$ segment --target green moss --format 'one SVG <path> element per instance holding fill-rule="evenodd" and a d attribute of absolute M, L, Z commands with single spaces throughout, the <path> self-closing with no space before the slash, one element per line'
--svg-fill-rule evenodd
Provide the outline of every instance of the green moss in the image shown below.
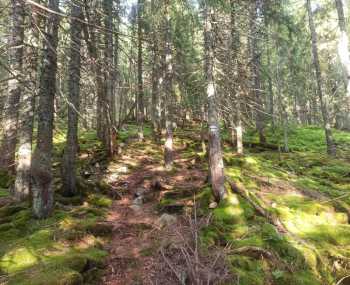
<path fill-rule="evenodd" d="M 58 202 L 64 205 L 76 205 L 74 206 L 81 205 L 83 202 L 83 197 L 79 195 L 71 197 L 65 197 L 60 195 L 56 195 L 55 197 L 57 202 Z"/>
<path fill-rule="evenodd" d="M 7 217 L 12 215 L 22 210 L 26 210 L 24 209 L 28 208 L 28 205 L 23 204 L 20 204 L 16 205 L 7 205 L 0 208 L 0 217 Z"/>
<path fill-rule="evenodd" d="M 32 217 L 32 212 L 30 209 L 26 209 L 19 212 L 14 215 L 13 216 L 13 225 L 18 228 L 22 227 L 23 229 L 27 225 Z"/>
<path fill-rule="evenodd" d="M 3 256 L 2 257 L 0 261 L 0 267 L 1 271 L 8 273 L 13 273 L 17 271 L 23 270 L 29 267 L 31 267 L 39 262 L 39 259 L 35 252 L 33 252 L 30 248 L 24 247 L 18 247 L 8 252 Z"/>
<path fill-rule="evenodd" d="M 112 206 L 112 200 L 109 198 L 105 196 L 97 194 L 90 194 L 88 197 L 87 201 L 91 204 L 100 207 L 107 207 L 107 208 Z"/>
<path fill-rule="evenodd" d="M 296 271 L 298 272 L 290 273 L 285 273 L 280 277 L 282 278 L 275 278 L 276 285 L 320 285 L 325 284 L 320 280 L 310 271 Z"/>
<path fill-rule="evenodd" d="M 30 270 L 24 272 L 16 275 L 11 278 L 8 283 L 10 285 L 79 285 L 83 284 L 83 276 L 79 272 L 66 268 L 59 268 L 46 267 L 42 268 L 37 268 Z"/>
<path fill-rule="evenodd" d="M 10 195 L 9 191 L 8 190 L 3 188 L 0 186 L 0 198 L 9 197 Z"/>
<path fill-rule="evenodd" d="M 225 200 L 221 202 L 218 208 L 214 209 L 213 214 L 216 221 L 221 223 L 230 224 L 244 223 L 245 221 L 244 210 L 241 206 L 240 200 L 239 200 L 238 196 L 234 194 L 230 194 Z"/>
<path fill-rule="evenodd" d="M 0 188 L 1 188 L 5 189 L 10 187 L 10 186 L 14 181 L 14 177 L 10 175 L 7 171 L 1 170 L 0 171 Z"/>

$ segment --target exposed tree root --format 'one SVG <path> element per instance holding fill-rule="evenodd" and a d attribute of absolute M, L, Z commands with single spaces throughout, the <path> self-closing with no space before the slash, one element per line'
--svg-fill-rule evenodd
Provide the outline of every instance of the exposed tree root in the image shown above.
<path fill-rule="evenodd" d="M 270 223 L 276 227 L 278 231 L 282 233 L 286 233 L 287 231 L 286 229 L 278 217 L 277 217 L 271 213 L 270 213 L 261 206 L 259 204 L 249 197 L 248 191 L 242 186 L 239 186 L 230 179 L 226 177 L 227 182 L 229 183 L 231 188 L 234 193 L 236 193 L 249 202 L 253 207 L 259 214 L 267 219 L 269 223 Z"/>

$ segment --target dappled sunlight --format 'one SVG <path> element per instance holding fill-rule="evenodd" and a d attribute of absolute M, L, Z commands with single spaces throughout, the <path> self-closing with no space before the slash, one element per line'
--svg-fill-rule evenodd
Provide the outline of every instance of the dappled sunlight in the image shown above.
<path fill-rule="evenodd" d="M 0 269 L 4 272 L 9 273 L 13 273 L 17 271 L 23 270 L 34 265 L 35 264 L 39 262 L 38 258 L 32 251 L 25 247 L 20 247 L 12 250 L 3 255 L 0 261 Z"/>

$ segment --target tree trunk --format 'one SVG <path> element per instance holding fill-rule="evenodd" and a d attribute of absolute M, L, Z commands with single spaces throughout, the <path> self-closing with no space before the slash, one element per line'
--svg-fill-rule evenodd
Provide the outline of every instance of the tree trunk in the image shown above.
<path fill-rule="evenodd" d="M 338 20 L 340 32 L 340 37 L 338 43 L 338 53 L 343 69 L 344 78 L 346 87 L 346 108 L 347 106 L 346 115 L 346 129 L 350 129 L 350 60 L 349 47 L 348 49 L 349 43 L 349 39 L 348 39 L 346 23 L 344 13 L 344 5 L 343 0 L 335 0 L 335 4 L 337 9 L 338 16 Z"/>
<path fill-rule="evenodd" d="M 4 105 L 3 126 L 3 139 L 0 148 L 1 155 L 0 160 L 0 168 L 14 172 L 15 168 L 15 157 L 17 137 L 18 116 L 19 104 L 22 91 L 21 80 L 23 83 L 23 65 L 24 26 L 24 2 L 21 0 L 13 0 L 11 3 L 11 27 L 9 41 L 9 59 L 10 79 L 8 82 L 8 95 Z"/>
<path fill-rule="evenodd" d="M 156 35 L 154 35 L 153 51 L 152 70 L 152 115 L 153 131 L 153 135 L 156 142 L 160 142 L 161 132 L 161 125 L 160 118 L 161 114 L 160 105 L 160 89 L 162 77 L 163 76 L 159 74 L 162 72 L 161 67 L 159 61 L 159 56 L 158 43 L 156 39 Z"/>
<path fill-rule="evenodd" d="M 138 106 L 137 111 L 138 111 L 137 115 L 138 127 L 138 137 L 139 141 L 143 141 L 144 137 L 143 129 L 144 119 L 144 105 L 143 74 L 143 40 L 142 21 L 144 4 L 143 0 L 138 0 L 137 21 L 138 44 L 138 50 L 137 69 L 138 91 L 137 100 Z"/>
<path fill-rule="evenodd" d="M 19 119 L 18 148 L 18 159 L 16 171 L 16 177 L 14 191 L 15 198 L 19 200 L 24 200 L 30 195 L 31 182 L 30 171 L 31 167 L 32 151 L 33 122 L 34 116 L 35 98 L 36 94 L 38 74 L 37 75 L 38 61 L 38 49 L 39 33 L 36 26 L 40 26 L 39 18 L 39 14 L 33 11 L 32 6 L 27 5 L 28 12 L 31 16 L 29 20 L 29 30 L 27 33 L 28 42 L 26 43 L 25 56 L 23 64 L 26 71 L 25 85 L 23 89 L 20 104 Z"/>
<path fill-rule="evenodd" d="M 312 47 L 313 61 L 316 75 L 317 87 L 317 92 L 320 102 L 324 128 L 325 132 L 327 151 L 328 154 L 334 156 L 336 155 L 336 146 L 333 140 L 331 127 L 329 120 L 327 106 L 323 96 L 322 87 L 322 82 L 320 65 L 318 52 L 317 41 L 317 36 L 315 27 L 313 19 L 311 4 L 311 0 L 306 0 L 307 11 L 309 16 L 309 26 L 311 34 L 312 43 Z"/>
<path fill-rule="evenodd" d="M 244 151 L 243 142 L 243 129 L 241 116 L 241 101 L 239 97 L 237 100 L 237 111 L 238 109 L 237 116 L 236 131 L 237 149 L 237 153 L 240 155 L 242 155 Z"/>
<path fill-rule="evenodd" d="M 251 11 L 251 38 L 252 36 L 251 43 L 252 69 L 253 83 L 253 87 L 255 96 L 256 104 L 256 113 L 255 117 L 256 121 L 256 128 L 258 132 L 259 138 L 260 143 L 266 143 L 266 138 L 264 134 L 265 123 L 263 96 L 261 81 L 261 53 L 259 47 L 259 38 L 261 37 L 260 30 L 260 23 L 262 20 L 262 0 L 257 0 L 252 4 Z"/>
<path fill-rule="evenodd" d="M 160 53 L 158 45 L 159 45 L 158 41 L 157 32 L 156 33 L 157 27 L 156 22 L 153 18 L 152 23 L 152 42 L 153 40 L 152 49 L 152 107 L 152 112 L 153 134 L 154 140 L 159 143 L 161 139 L 161 124 L 160 120 L 161 115 L 160 96 L 160 90 L 162 79 L 162 67 L 160 61 Z M 156 12 L 155 0 L 151 0 L 151 10 L 154 15 Z"/>
<path fill-rule="evenodd" d="M 115 147 L 114 144 L 114 131 L 112 123 L 113 121 L 113 114 L 112 110 L 115 103 L 114 96 L 114 86 L 113 81 L 114 81 L 112 68 L 114 68 L 113 64 L 114 60 L 113 55 L 113 21 L 112 17 L 113 5 L 113 0 L 103 0 L 104 20 L 104 26 L 106 30 L 104 34 L 104 45 L 105 43 L 104 55 L 105 65 L 104 63 L 105 85 L 105 92 L 103 100 L 103 104 L 102 108 L 103 112 L 103 120 L 102 118 L 103 125 L 102 127 L 104 136 L 103 137 L 103 142 L 106 149 L 108 155 L 111 157 L 113 156 Z"/>
<path fill-rule="evenodd" d="M 121 107 L 122 99 L 121 99 L 123 92 L 120 91 L 120 83 L 119 58 L 119 45 L 120 39 L 119 41 L 120 21 L 120 0 L 116 0 L 115 2 L 117 7 L 116 10 L 115 14 L 116 22 L 115 26 L 116 32 L 114 38 L 114 70 L 113 75 L 115 84 L 114 85 L 115 90 L 114 91 L 115 102 L 114 106 L 114 110 L 113 125 L 117 127 L 118 128 L 121 118 Z"/>
<path fill-rule="evenodd" d="M 219 201 L 226 197 L 226 190 L 224 186 L 224 168 L 222 156 L 219 123 L 216 102 L 216 93 L 214 77 L 214 53 L 215 45 L 213 31 L 213 18 L 214 10 L 206 0 L 205 7 L 204 37 L 205 43 L 205 70 L 207 89 L 208 106 L 209 142 L 209 158 L 210 178 L 212 186 L 212 190 L 216 200 Z"/>
<path fill-rule="evenodd" d="M 91 7 L 88 5 L 89 1 L 84 1 L 84 8 L 85 12 L 86 20 L 88 24 L 83 26 L 84 37 L 87 47 L 89 55 L 92 61 L 92 67 L 95 77 L 96 88 L 97 98 L 97 114 L 96 118 L 97 128 L 97 136 L 101 142 L 104 140 L 103 125 L 103 104 L 105 96 L 105 90 L 103 80 L 101 57 L 99 55 L 98 47 L 99 36 L 96 37 L 95 29 L 94 25 L 100 26 L 100 14 L 91 12 L 92 9 L 97 9 L 98 5 L 97 0 L 93 0 L 95 1 L 91 1 Z"/>
<path fill-rule="evenodd" d="M 54 99 L 56 91 L 57 55 L 59 20 L 59 15 L 52 13 L 48 13 L 45 34 L 41 74 L 39 91 L 38 122 L 37 145 L 33 156 L 32 167 L 32 181 L 33 207 L 34 215 L 38 218 L 46 218 L 51 213 L 53 206 L 52 171 L 52 167 L 53 129 Z M 49 0 L 48 8 L 53 11 L 59 12 L 59 0 Z"/>
<path fill-rule="evenodd" d="M 68 71 L 68 122 L 66 140 L 66 144 L 63 157 L 62 166 L 62 175 L 64 194 L 66 196 L 72 196 L 77 194 L 76 175 L 76 160 L 78 148 L 78 127 L 80 95 L 80 80 L 81 58 L 80 54 L 81 50 L 81 38 L 82 24 L 80 20 L 82 19 L 82 10 L 80 5 L 76 3 L 73 3 L 71 9 L 70 40 L 70 55 Z"/>
<path fill-rule="evenodd" d="M 234 99 L 235 101 L 233 105 L 235 109 L 236 113 L 235 119 L 235 123 L 232 123 L 232 129 L 235 133 L 235 141 L 232 143 L 236 143 L 237 151 L 238 154 L 243 154 L 243 132 L 241 116 L 242 116 L 241 111 L 241 100 L 240 87 L 238 83 L 239 66 L 238 59 L 237 55 L 239 50 L 240 44 L 240 35 L 235 18 L 237 17 L 236 9 L 236 5 L 234 0 L 230 0 L 231 15 L 231 50 L 232 50 L 230 59 L 231 59 L 233 65 L 232 68 L 233 72 L 231 72 L 231 82 L 232 80 L 231 92 L 233 92 Z"/>
<path fill-rule="evenodd" d="M 166 137 L 165 142 L 164 157 L 165 165 L 166 169 L 171 169 L 173 162 L 173 130 L 172 113 L 173 103 L 172 105 L 173 97 L 173 71 L 172 58 L 171 27 L 170 4 L 170 0 L 165 0 L 165 18 L 166 22 L 165 37 L 165 81 L 164 85 L 165 91 L 165 117 Z"/>

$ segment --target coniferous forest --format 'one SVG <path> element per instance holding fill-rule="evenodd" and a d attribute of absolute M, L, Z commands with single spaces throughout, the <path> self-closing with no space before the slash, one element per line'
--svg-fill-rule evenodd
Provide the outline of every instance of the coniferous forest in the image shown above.
<path fill-rule="evenodd" d="M 123 285 L 222 284 L 245 285 L 350 285 L 350 34 L 349 15 L 350 3 L 346 0 L 0 0 L 0 284 L 19 285 L 73 285 L 88 284 Z"/>

